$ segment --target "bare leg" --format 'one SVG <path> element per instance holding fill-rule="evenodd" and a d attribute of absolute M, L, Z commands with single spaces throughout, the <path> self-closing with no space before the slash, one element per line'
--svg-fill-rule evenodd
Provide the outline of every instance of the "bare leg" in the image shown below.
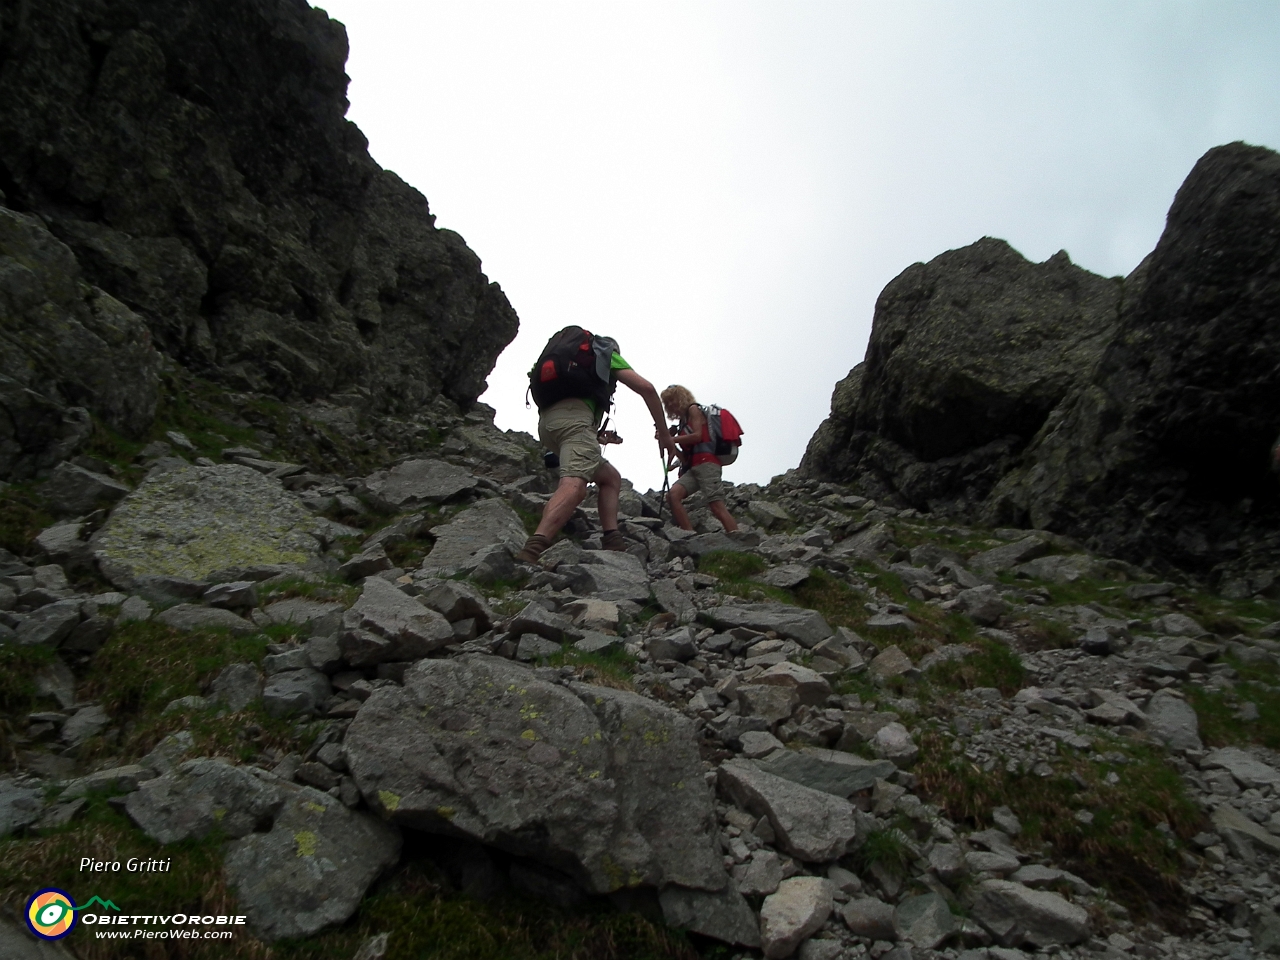
<path fill-rule="evenodd" d="M 602 529 L 606 531 L 618 529 L 618 512 L 622 478 L 616 468 L 605 461 L 597 470 L 593 478 L 598 487 L 598 510 Z"/>
<path fill-rule="evenodd" d="M 671 508 L 673 517 L 680 528 L 686 530 L 694 530 L 690 519 L 682 504 L 687 494 L 685 488 L 679 484 L 675 484 L 670 490 L 668 496 L 668 502 Z"/>
<path fill-rule="evenodd" d="M 549 540 L 564 527 L 586 495 L 587 481 L 577 477 L 562 477 L 556 490 L 545 506 L 541 520 L 535 532 Z M 616 517 L 617 495 L 615 492 L 614 503 L 615 523 Z"/>
<path fill-rule="evenodd" d="M 710 511 L 722 524 L 726 532 L 733 532 L 737 530 L 738 526 L 734 518 L 732 517 L 723 501 L 714 501 L 709 506 Z"/>

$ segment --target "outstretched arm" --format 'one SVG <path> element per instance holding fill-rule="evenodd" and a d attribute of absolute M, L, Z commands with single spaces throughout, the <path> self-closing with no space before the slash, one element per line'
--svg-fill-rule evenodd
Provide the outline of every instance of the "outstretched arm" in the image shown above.
<path fill-rule="evenodd" d="M 631 368 L 616 371 L 618 381 L 625 385 L 643 399 L 653 418 L 657 431 L 657 437 L 660 447 L 671 456 L 678 456 L 678 449 L 672 440 L 666 422 L 659 395 L 654 386 L 646 379 Z"/>

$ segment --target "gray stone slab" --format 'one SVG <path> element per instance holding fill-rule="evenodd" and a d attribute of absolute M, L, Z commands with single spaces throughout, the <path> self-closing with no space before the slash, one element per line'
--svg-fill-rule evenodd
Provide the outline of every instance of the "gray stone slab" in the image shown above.
<path fill-rule="evenodd" d="M 733 885 L 727 885 L 723 890 L 714 892 L 669 886 L 660 891 L 659 900 L 667 926 L 690 931 L 728 943 L 752 948 L 760 946 L 760 934 L 755 915 L 741 893 Z"/>
<path fill-rule="evenodd" d="M 766 898 L 761 908 L 760 921 L 760 942 L 766 960 L 777 960 L 792 956 L 802 942 L 823 926 L 833 909 L 833 885 L 825 878 L 809 876 L 797 876 L 782 881 L 777 891 Z"/>
<path fill-rule="evenodd" d="M 811 648 L 834 633 L 820 613 L 814 610 L 782 604 L 765 603 L 761 604 L 736 604 L 713 607 L 706 611 L 706 616 L 717 629 L 728 630 L 737 627 L 745 627 L 760 632 L 775 631 L 779 636 L 795 640 L 802 645 Z"/>
<path fill-rule="evenodd" d="M 352 666 L 370 666 L 378 663 L 418 659 L 455 641 L 453 629 L 443 616 L 381 578 L 369 577 L 364 582 L 361 596 L 343 616 L 340 646 L 344 659 Z"/>
<path fill-rule="evenodd" d="M 1051 548 L 1050 542 L 1044 538 L 1037 535 L 1033 535 L 977 554 L 969 559 L 967 566 L 992 574 L 999 573 L 1047 554 Z"/>
<path fill-rule="evenodd" d="M 987 929 L 1001 946 L 1014 947 L 1029 945 L 1040 948 L 1056 945 L 1072 945 L 1088 939 L 1091 929 L 1088 914 L 1084 909 L 1049 891 L 1036 891 L 1007 880 L 987 880 L 978 885 L 971 910 L 972 916 Z"/>
<path fill-rule="evenodd" d="M 957 931 L 957 925 L 947 902 L 939 893 L 930 893 L 907 898 L 898 904 L 894 913 L 894 925 L 901 939 L 909 940 L 915 947 L 927 950 L 936 950 Z"/>
<path fill-rule="evenodd" d="M 1240 838 L 1245 840 L 1272 854 L 1280 854 L 1280 838 L 1272 834 L 1263 827 L 1246 817 L 1232 806 L 1224 804 L 1215 809 L 1211 819 L 1214 829 L 1224 837 L 1237 855 L 1241 853 Z"/>
<path fill-rule="evenodd" d="M 780 565 L 769 570 L 755 578 L 767 585 L 783 589 L 790 589 L 798 586 L 803 583 L 810 577 L 811 567 L 807 565 L 793 563 Z"/>
<path fill-rule="evenodd" d="M 228 610 L 194 604 L 180 604 L 169 608 L 156 615 L 155 620 L 171 627 L 187 632 L 203 630 L 226 631 L 236 635 L 247 635 L 257 632 L 257 626 Z"/>
<path fill-rule="evenodd" d="M 651 590 L 649 578 L 640 560 L 631 554 L 612 551 L 587 551 L 582 564 L 561 567 L 558 572 L 574 581 L 575 590 L 592 595 L 598 599 L 615 601 L 628 600 L 644 604 L 649 598 Z"/>
<path fill-rule="evenodd" d="M 270 677 L 262 691 L 263 708 L 269 715 L 275 717 L 313 714 L 332 693 L 332 688 L 327 675 L 311 668 L 305 668 L 278 673 Z"/>
<path fill-rule="evenodd" d="M 652 590 L 654 598 L 663 611 L 675 615 L 677 623 L 682 625 L 692 623 L 696 618 L 697 610 L 691 598 L 683 591 L 678 588 L 673 580 L 665 578 L 660 578 L 652 581 Z"/>
<path fill-rule="evenodd" d="M 94 472 L 64 461 L 56 467 L 42 491 L 45 497 L 56 512 L 66 515 L 76 515 L 89 513 L 97 506 L 116 502 L 131 493 L 128 486 L 106 475 Z"/>
<path fill-rule="evenodd" d="M 144 782 L 125 799 L 125 811 L 138 827 L 159 844 L 168 844 L 204 837 L 216 828 L 228 838 L 239 837 L 269 824 L 283 802 L 283 794 L 274 780 L 245 767 L 235 766 L 220 759 L 198 758 L 181 763 L 175 771 Z"/>
<path fill-rule="evenodd" d="M 66 639 L 81 621 L 81 601 L 68 599 L 47 604 L 30 613 L 18 626 L 16 632 L 16 641 L 22 645 L 41 645 L 56 647 Z"/>
<path fill-rule="evenodd" d="M 719 769 L 719 784 L 738 806 L 758 816 L 767 816 L 781 849 L 807 862 L 826 862 L 842 856 L 859 834 L 852 806 L 848 801 L 765 772 L 752 761 L 734 759 L 725 762 Z"/>
<path fill-rule="evenodd" d="M 761 770 L 807 787 L 840 797 L 847 798 L 860 791 L 873 788 L 876 780 L 889 778 L 897 769 L 890 760 L 870 760 L 848 753 L 816 747 L 805 747 L 798 750 L 776 750 L 767 757 L 754 761 Z"/>
<path fill-rule="evenodd" d="M 1169 690 L 1159 690 L 1152 696 L 1145 710 L 1149 733 L 1166 744 L 1172 751 L 1201 750 L 1203 745 L 1198 735 L 1198 718 L 1194 708 L 1181 697 Z"/>
<path fill-rule="evenodd" d="M 448 577 L 472 571 L 495 549 L 509 551 L 512 555 L 522 548 L 527 536 L 523 523 L 520 518 L 504 500 L 490 498 L 464 511 L 448 524 L 436 527 L 431 531 L 436 541 L 420 568 L 420 577 Z"/>
<path fill-rule="evenodd" d="M 16 830 L 35 822 L 44 810 L 44 791 L 40 782 L 22 781 L 12 777 L 1 777 L 0 782 L 0 837 L 6 836 Z"/>
<path fill-rule="evenodd" d="M 263 611 L 272 623 L 279 624 L 293 623 L 306 628 L 312 635 L 326 635 L 336 633 L 341 626 L 345 608 L 341 603 L 320 601 L 299 597 L 294 597 L 272 603 L 265 607 Z"/>
<path fill-rule="evenodd" d="M 1242 749 L 1235 747 L 1224 747 L 1212 751 L 1201 762 L 1201 768 L 1221 767 L 1227 770 L 1245 789 L 1280 784 L 1280 771 L 1257 759 Z"/>
<path fill-rule="evenodd" d="M 382 509 L 394 512 L 442 502 L 476 487 L 477 479 L 463 468 L 435 459 L 413 459 L 385 471 L 378 471 L 363 480 L 363 488 L 370 501 Z"/>

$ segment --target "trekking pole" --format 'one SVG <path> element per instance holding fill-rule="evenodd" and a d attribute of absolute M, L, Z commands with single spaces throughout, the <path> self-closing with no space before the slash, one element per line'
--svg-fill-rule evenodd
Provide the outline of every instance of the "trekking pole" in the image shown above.
<path fill-rule="evenodd" d="M 662 513 L 666 497 L 669 490 L 669 467 L 665 454 L 661 458 L 663 466 L 664 478 L 664 482 L 660 498 L 659 507 L 658 519 L 662 521 Z"/>

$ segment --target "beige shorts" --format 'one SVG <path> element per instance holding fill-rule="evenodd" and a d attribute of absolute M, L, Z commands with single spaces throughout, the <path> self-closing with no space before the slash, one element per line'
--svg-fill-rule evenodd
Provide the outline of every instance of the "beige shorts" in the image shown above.
<path fill-rule="evenodd" d="M 722 477 L 722 465 L 715 463 L 705 463 L 694 466 L 676 481 L 676 485 L 683 487 L 688 495 L 701 491 L 708 503 L 724 500 Z"/>
<path fill-rule="evenodd" d="M 546 448 L 557 453 L 560 460 L 560 473 L 562 477 L 575 477 L 591 481 L 604 462 L 598 440 L 594 416 L 585 402 L 576 398 L 569 398 L 558 402 L 540 413 L 539 421 L 539 438 Z"/>

